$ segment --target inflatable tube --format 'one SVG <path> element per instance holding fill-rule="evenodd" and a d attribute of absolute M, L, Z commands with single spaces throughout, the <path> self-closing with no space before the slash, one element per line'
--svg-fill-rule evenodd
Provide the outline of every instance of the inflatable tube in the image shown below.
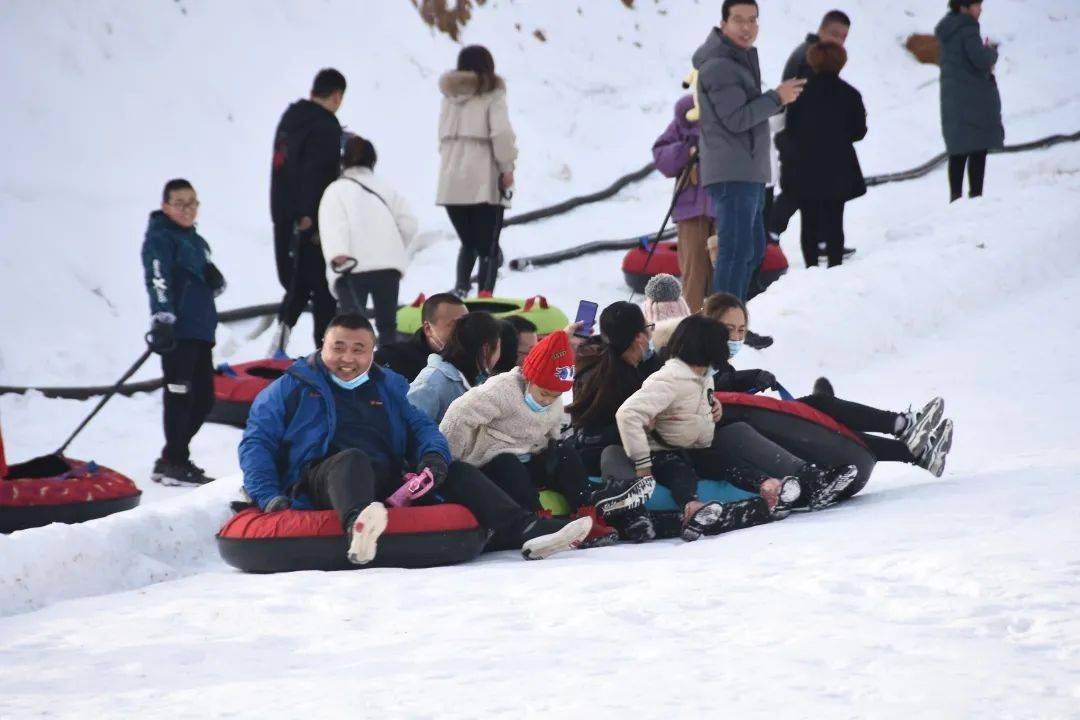
<path fill-rule="evenodd" d="M 626 283 L 636 292 L 643 293 L 648 280 L 656 274 L 667 273 L 677 277 L 681 276 L 676 242 L 660 242 L 650 260 L 648 247 L 639 246 L 627 251 L 622 263 L 622 269 Z M 789 265 L 786 257 L 780 245 L 775 243 L 767 243 L 766 254 L 758 273 L 754 295 L 761 292 L 787 272 Z"/>
<path fill-rule="evenodd" d="M 234 365 L 224 363 L 215 368 L 214 381 L 214 404 L 208 416 L 207 421 L 244 428 L 246 424 L 251 405 L 258 393 L 283 374 L 294 361 L 286 358 L 261 360 Z"/>
<path fill-rule="evenodd" d="M 549 305 L 547 299 L 540 295 L 527 299 L 485 298 L 471 298 L 464 301 L 470 312 L 479 311 L 486 311 L 500 318 L 516 314 L 533 322 L 537 327 L 539 335 L 543 336 L 564 328 L 569 324 L 569 319 L 559 308 Z M 421 309 L 426 298 L 422 293 L 413 303 L 397 310 L 398 332 L 407 335 L 417 332 L 421 325 Z"/>
<path fill-rule="evenodd" d="M 628 185 L 642 180 L 650 175 L 655 169 L 655 165 L 651 162 L 641 168 L 617 179 L 608 187 L 603 190 L 582 196 L 576 196 L 551 206 L 519 214 L 505 219 L 503 223 L 503 228 L 527 223 L 563 214 L 582 205 L 593 203 L 607 199 L 615 195 Z"/>
<path fill-rule="evenodd" d="M 858 478 L 842 495 L 840 499 L 851 498 L 865 487 L 876 463 L 876 458 L 856 434 L 830 417 L 811 407 L 797 401 L 785 401 L 763 396 L 740 393 L 716 393 L 715 397 L 723 404 L 723 423 L 746 422 L 763 435 L 805 460 L 827 467 L 850 464 L 858 467 Z"/>
<path fill-rule="evenodd" d="M 656 236 L 652 234 L 630 238 L 592 241 L 581 245 L 550 253 L 514 259 L 509 262 L 510 270 L 520 271 L 533 267 L 542 267 L 560 263 L 564 261 L 604 251 L 629 250 L 653 242 Z M 661 241 L 676 237 L 676 228 L 670 227 L 659 237 Z"/>
<path fill-rule="evenodd" d="M 141 492 L 132 480 L 105 466 L 54 455 L 50 455 L 9 466 L 0 481 L 0 533 L 9 533 L 19 530 L 47 525 L 54 522 L 70 524 L 83 522 L 133 508 L 139 504 Z"/>
<path fill-rule="evenodd" d="M 309 570 L 349 570 L 376 567 L 420 568 L 450 565 L 468 561 L 480 555 L 488 533 L 479 527 L 473 515 L 462 505 L 444 504 L 438 505 L 389 509 L 388 528 L 379 540 L 376 558 L 372 563 L 359 567 L 346 559 L 347 543 L 338 515 L 332 511 L 289 510 L 265 514 L 255 508 L 246 509 L 233 516 L 216 535 L 219 552 L 226 563 L 245 572 L 270 573 Z"/>

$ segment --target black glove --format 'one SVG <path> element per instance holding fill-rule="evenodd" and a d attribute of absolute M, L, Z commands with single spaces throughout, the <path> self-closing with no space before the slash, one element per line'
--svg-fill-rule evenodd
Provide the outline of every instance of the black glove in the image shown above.
<path fill-rule="evenodd" d="M 221 295 L 225 290 L 227 286 L 225 279 L 219 269 L 211 262 L 207 261 L 204 268 L 204 280 L 212 291 L 215 298 Z"/>
<path fill-rule="evenodd" d="M 431 471 L 434 482 L 434 487 L 438 488 L 445 482 L 448 472 L 448 466 L 444 458 L 438 452 L 429 452 L 422 456 L 420 460 L 419 466 L 421 470 L 426 467 Z"/>
<path fill-rule="evenodd" d="M 146 343 L 153 352 L 164 355 L 175 349 L 175 341 L 173 324 L 176 320 L 164 314 L 156 314 L 152 321 L 151 329 L 145 336 Z"/>
<path fill-rule="evenodd" d="M 775 375 L 768 371 L 764 370 L 758 370 L 755 382 L 755 386 L 762 389 L 776 389 L 777 383 Z"/>

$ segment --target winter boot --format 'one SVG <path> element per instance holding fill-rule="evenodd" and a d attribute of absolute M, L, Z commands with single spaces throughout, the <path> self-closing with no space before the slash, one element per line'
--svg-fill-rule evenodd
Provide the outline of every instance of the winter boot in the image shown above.
<path fill-rule="evenodd" d="M 626 512 L 618 517 L 620 535 L 623 540 L 635 543 L 642 543 L 656 539 L 656 530 L 650 514 L 643 506 Z"/>
<path fill-rule="evenodd" d="M 189 461 L 177 463 L 160 458 L 155 461 L 151 475 L 151 480 L 165 486 L 174 487 L 199 486 L 212 482 L 214 479 L 206 476 L 203 470 Z"/>
<path fill-rule="evenodd" d="M 953 436 L 953 420 L 946 419 L 937 426 L 931 433 L 926 450 L 916 463 L 919 467 L 923 467 L 936 477 L 941 477 L 944 471 L 946 459 L 951 447 Z"/>
<path fill-rule="evenodd" d="M 476 262 L 476 253 L 462 245 L 459 249 L 457 261 L 456 270 L 455 295 L 460 294 L 462 298 L 467 297 L 472 285 L 471 278 L 472 274 L 472 270 Z"/>
<path fill-rule="evenodd" d="M 858 468 L 853 465 L 838 466 L 828 471 L 813 464 L 807 464 L 801 473 L 799 478 L 801 486 L 809 489 L 809 510 L 813 511 L 822 509 L 836 503 L 839 496 L 858 478 Z"/>
<path fill-rule="evenodd" d="M 590 500 L 599 513 L 605 517 L 614 516 L 642 506 L 652 495 L 655 489 L 655 480 L 651 475 L 643 478 L 637 478 L 631 481 L 610 480 L 601 488 L 593 492 Z"/>
<path fill-rule="evenodd" d="M 385 530 L 388 522 L 388 511 L 382 503 L 374 502 L 364 508 L 350 526 L 348 531 L 349 547 L 347 553 L 348 560 L 354 564 L 363 565 L 371 562 L 376 557 L 377 543 L 378 539 Z"/>
<path fill-rule="evenodd" d="M 835 397 L 835 393 L 831 382 L 825 377 L 819 377 L 814 383 L 812 391 L 812 395 L 827 397 Z"/>
<path fill-rule="evenodd" d="M 770 336 L 760 335 L 748 330 L 746 333 L 745 344 L 753 349 L 762 350 L 767 348 L 774 344 L 774 339 Z"/>
<path fill-rule="evenodd" d="M 709 502 L 696 509 L 691 516 L 685 517 L 681 537 L 683 541 L 690 542 L 695 541 L 710 528 L 720 522 L 723 517 L 723 505 L 718 502 Z"/>
<path fill-rule="evenodd" d="M 935 397 L 915 414 L 910 410 L 902 416 L 904 420 L 904 427 L 898 431 L 898 437 L 908 448 L 914 458 L 920 458 L 925 454 L 930 438 L 931 431 L 937 428 L 943 416 L 944 402 L 941 397 Z"/>
<path fill-rule="evenodd" d="M 576 511 L 575 518 L 589 517 L 592 521 L 592 527 L 585 540 L 578 546 L 582 549 L 608 546 L 615 544 L 619 541 L 619 535 L 617 530 L 606 523 L 593 506 L 583 506 Z"/>
<path fill-rule="evenodd" d="M 529 525 L 523 533 L 523 537 L 527 537 L 521 548 L 522 556 L 527 560 L 541 560 L 559 552 L 577 548 L 588 536 L 592 527 L 592 520 L 588 517 L 582 517 L 567 523 L 555 520 L 538 519 Z M 548 530 L 547 534 L 538 534 L 538 531 Z M 552 530 L 553 525 L 561 528 Z"/>

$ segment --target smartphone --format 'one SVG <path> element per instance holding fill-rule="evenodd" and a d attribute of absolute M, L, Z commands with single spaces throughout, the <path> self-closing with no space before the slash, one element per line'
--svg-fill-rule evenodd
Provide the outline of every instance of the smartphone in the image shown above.
<path fill-rule="evenodd" d="M 579 302 L 575 323 L 582 323 L 582 327 L 574 334 L 579 337 L 586 338 L 591 336 L 594 328 L 598 306 L 595 302 L 583 300 Z"/>

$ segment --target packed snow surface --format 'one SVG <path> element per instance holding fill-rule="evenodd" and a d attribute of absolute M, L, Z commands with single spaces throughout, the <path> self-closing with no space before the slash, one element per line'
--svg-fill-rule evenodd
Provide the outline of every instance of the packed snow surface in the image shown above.
<path fill-rule="evenodd" d="M 146 493 L 141 508 L 79 526 L 48 526 L 0 538 L 0 717 L 540 717 L 665 717 L 1080 718 L 1080 447 L 1080 364 L 1075 362 L 1080 334 L 1080 145 L 1049 150 L 989 159 L 986 197 L 949 206 L 943 171 L 919 181 L 877 188 L 847 208 L 848 243 L 859 251 L 844 267 L 830 271 L 798 269 L 798 222 L 783 238 L 793 270 L 752 305 L 753 326 L 778 338 L 773 349 L 739 356 L 739 367 L 767 367 L 796 393 L 827 374 L 840 396 L 900 411 L 940 393 L 958 430 L 947 472 L 940 480 L 910 466 L 879 465 L 866 491 L 838 508 L 691 544 L 671 541 L 569 553 L 535 564 L 504 552 L 453 568 L 248 576 L 224 566 L 212 539 L 238 490 L 237 429 L 208 425 L 194 441 L 193 456 L 221 480 L 198 490 L 160 488 L 146 479 L 161 442 L 159 394 L 114 399 L 70 449 L 133 476 Z M 410 3 L 215 3 L 186 1 L 165 3 L 7 3 L 0 11 L 0 81 L 8 106 L 0 121 L 16 155 L 0 172 L 0 384 L 99 384 L 116 378 L 138 353 L 147 316 L 137 254 L 145 220 L 166 177 L 189 175 L 204 201 L 200 225 L 230 281 L 223 308 L 276 299 L 266 204 L 269 136 L 284 104 L 303 94 L 314 68 L 335 64 L 350 80 L 342 121 L 376 140 L 383 173 L 409 191 L 427 234 L 411 265 L 402 296 L 446 288 L 455 247 L 444 215 L 434 207 L 436 75 L 451 64 L 457 45 L 421 25 Z M 718 14 L 718 3 L 510 3 L 491 0 L 475 13 L 462 39 L 490 45 L 510 86 L 511 114 L 520 135 L 519 210 L 595 189 L 648 160 L 649 145 L 667 122 L 689 56 Z M 898 43 L 910 32 L 932 30 L 940 4 L 863 1 L 847 5 L 855 20 L 846 75 L 866 96 L 872 131 L 858 150 L 868 174 L 909 167 L 939 151 L 936 72 L 909 59 Z M 983 31 L 1002 40 L 1001 83 L 1010 142 L 1080 129 L 1080 91 L 1060 73 L 1077 52 L 1080 17 L 1072 1 L 1002 1 L 987 5 Z M 654 177 L 607 202 L 503 235 L 508 257 L 653 230 L 666 208 L 670 184 Z M 500 278 L 500 294 L 521 296 L 542 292 L 570 313 L 582 297 L 602 304 L 627 297 L 615 252 Z M 93 404 L 29 395 L 0 397 L 5 443 L 11 462 L 53 450 Z M 761 53 L 766 78 L 775 78 L 791 47 L 817 22 L 825 2 L 763 3 Z M 254 322 L 221 329 L 218 360 L 261 357 L 269 337 L 246 340 Z M 304 351 L 309 326 L 304 320 L 290 349 Z M 159 373 L 153 360 L 139 377 Z"/>

